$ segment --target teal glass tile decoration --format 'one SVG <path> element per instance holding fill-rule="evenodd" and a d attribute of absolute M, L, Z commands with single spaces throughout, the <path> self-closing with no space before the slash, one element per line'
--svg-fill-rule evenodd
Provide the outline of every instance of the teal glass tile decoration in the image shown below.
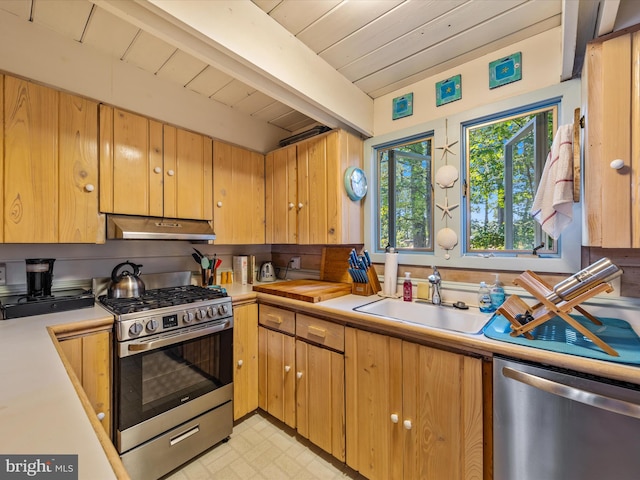
<path fill-rule="evenodd" d="M 402 117 L 411 116 L 413 113 L 413 93 L 409 93 L 402 96 L 393 99 L 392 108 L 392 119 L 395 120 Z"/>
<path fill-rule="evenodd" d="M 518 52 L 511 55 L 494 61 L 489 63 L 489 88 L 491 89 L 499 87 L 506 84 L 521 80 L 522 76 L 522 69 L 521 52 Z"/>
<path fill-rule="evenodd" d="M 461 73 L 455 76 L 437 83 L 436 84 L 436 107 L 455 101 L 460 100 L 462 95 L 461 78 Z"/>

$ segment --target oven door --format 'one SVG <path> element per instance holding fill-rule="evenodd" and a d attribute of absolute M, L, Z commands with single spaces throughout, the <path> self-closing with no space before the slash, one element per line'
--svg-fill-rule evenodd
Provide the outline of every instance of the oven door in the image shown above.
<path fill-rule="evenodd" d="M 200 414 L 232 400 L 233 390 L 233 323 L 231 318 L 216 322 L 212 322 L 128 342 L 122 342 L 117 345 L 118 357 L 116 361 L 115 376 L 116 382 L 115 395 L 117 444 L 118 450 L 122 453 Z"/>

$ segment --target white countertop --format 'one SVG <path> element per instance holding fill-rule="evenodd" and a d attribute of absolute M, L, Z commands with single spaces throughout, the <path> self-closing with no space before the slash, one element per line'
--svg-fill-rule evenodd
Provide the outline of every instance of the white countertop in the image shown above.
<path fill-rule="evenodd" d="M 78 454 L 79 479 L 104 480 L 117 478 L 90 422 L 46 328 L 53 325 L 105 318 L 111 315 L 99 306 L 89 308 L 0 321 L 0 377 L 2 385 L 0 391 L 0 453 L 5 454 L 28 454 L 33 455 Z"/>
<path fill-rule="evenodd" d="M 102 480 L 116 477 L 52 341 L 45 327 L 110 317 L 109 313 L 97 305 L 86 309 L 0 321 L 0 378 L 2 382 L 0 393 L 0 453 L 5 454 L 78 454 L 80 479 Z M 260 298 L 287 307 L 334 316 L 354 325 L 370 325 L 374 328 L 391 333 L 397 333 L 424 341 L 454 345 L 464 350 L 479 352 L 500 353 L 540 362 L 553 364 L 640 384 L 640 368 L 539 350 L 496 341 L 481 335 L 471 335 L 406 324 L 356 312 L 353 308 L 378 300 L 377 296 L 366 297 L 349 295 L 314 304 L 259 293 Z M 589 311 L 594 314 L 621 318 L 627 321 L 640 333 L 640 310 L 636 302 L 613 298 L 606 298 L 589 305 Z M 224 286 L 235 302 L 252 301 L 257 297 L 252 285 L 229 284 Z"/>

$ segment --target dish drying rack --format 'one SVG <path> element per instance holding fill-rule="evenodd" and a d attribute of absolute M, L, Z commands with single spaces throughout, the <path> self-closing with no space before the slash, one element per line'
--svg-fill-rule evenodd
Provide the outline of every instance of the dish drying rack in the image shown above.
<path fill-rule="evenodd" d="M 521 335 L 530 340 L 534 339 L 532 330 L 556 316 L 560 317 L 572 327 L 589 339 L 609 355 L 619 357 L 618 352 L 575 319 L 568 314 L 573 308 L 596 325 L 602 325 L 601 321 L 583 308 L 580 304 L 596 295 L 613 291 L 613 287 L 604 281 L 594 282 L 590 285 L 586 285 L 581 293 L 570 299 L 562 299 L 556 295 L 554 289 L 532 271 L 528 270 L 514 279 L 513 283 L 525 289 L 539 301 L 531 307 L 515 294 L 510 296 L 496 311 L 501 314 L 511 323 L 512 331 L 510 335 L 516 337 Z M 551 301 L 557 297 L 558 301 Z"/>

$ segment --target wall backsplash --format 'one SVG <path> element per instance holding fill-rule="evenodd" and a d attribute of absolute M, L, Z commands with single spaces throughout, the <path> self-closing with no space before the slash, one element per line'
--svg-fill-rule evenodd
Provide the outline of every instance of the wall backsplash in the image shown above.
<path fill-rule="evenodd" d="M 127 260 L 144 265 L 141 269 L 142 273 L 157 273 L 177 271 L 199 271 L 192 255 L 194 247 L 206 255 L 216 254 L 223 260 L 221 270 L 232 269 L 232 255 L 255 255 L 258 264 L 271 258 L 271 245 L 231 245 L 220 246 L 205 244 L 194 244 L 182 241 L 156 241 L 114 240 L 102 245 L 68 244 L 4 244 L 0 246 L 0 263 L 5 263 L 7 267 L 7 286 L 0 286 L 0 294 L 7 292 L 12 293 L 26 290 L 25 258 L 55 258 L 53 289 L 60 288 L 60 284 L 89 281 L 93 278 L 109 276 L 116 265 Z"/>

